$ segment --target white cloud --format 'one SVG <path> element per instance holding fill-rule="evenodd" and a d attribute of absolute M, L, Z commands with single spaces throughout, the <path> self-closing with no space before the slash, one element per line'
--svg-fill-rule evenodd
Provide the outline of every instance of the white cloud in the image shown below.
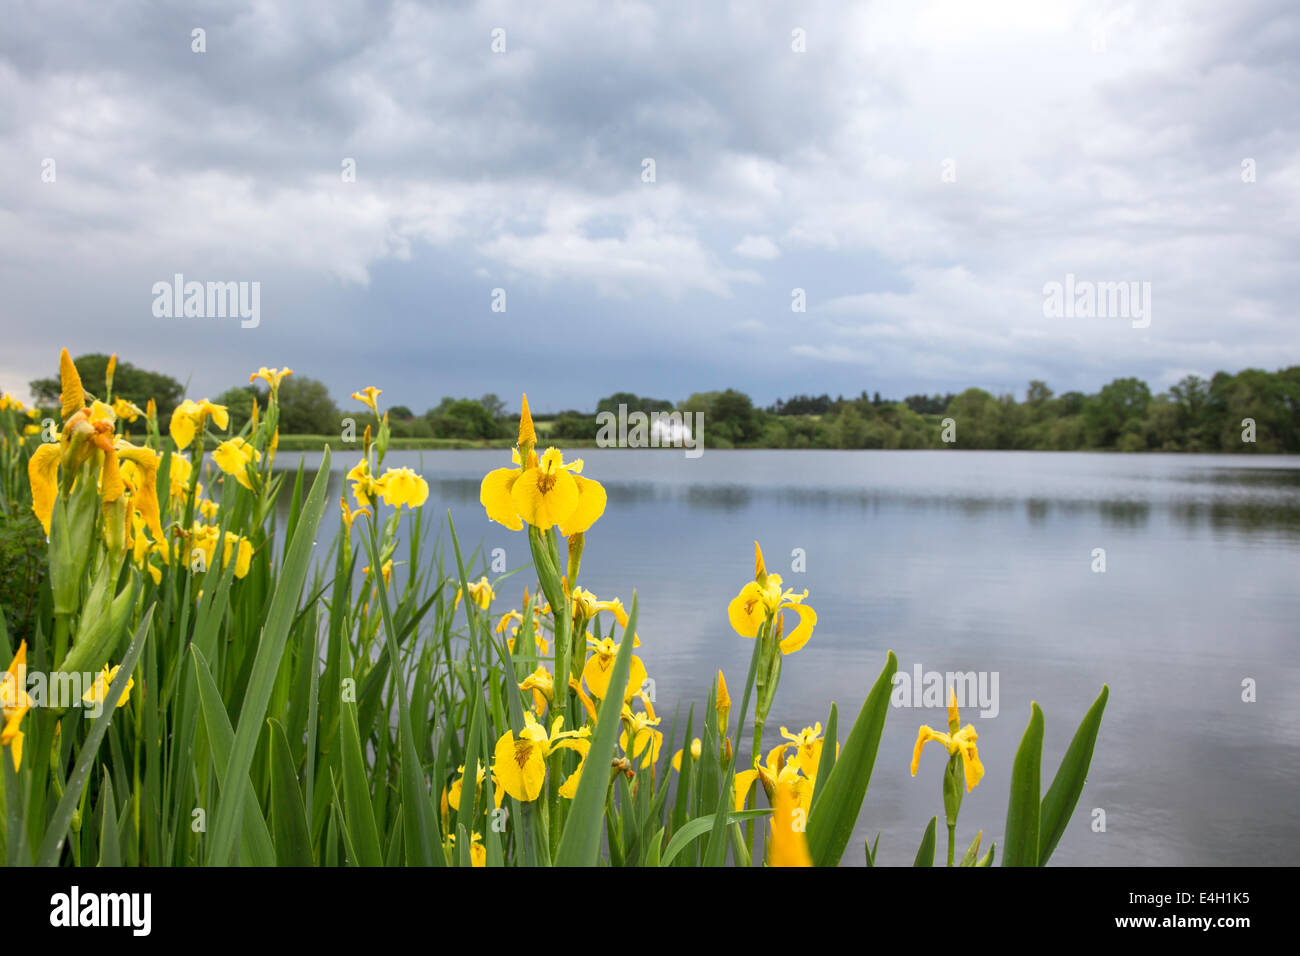
<path fill-rule="evenodd" d="M 673 300 L 691 291 L 702 291 L 724 298 L 732 297 L 731 284 L 738 282 L 757 283 L 759 277 L 751 271 L 726 269 L 692 236 L 664 231 L 652 221 L 633 220 L 622 236 L 611 238 L 590 238 L 578 230 L 551 231 L 525 236 L 506 232 L 477 247 L 483 255 L 545 280 L 564 279 L 588 283 L 602 295 L 623 299 L 652 290 Z"/>
<path fill-rule="evenodd" d="M 761 260 L 773 260 L 780 257 L 780 249 L 771 238 L 761 235 L 746 235 L 733 249 L 734 253 L 743 257 Z"/>

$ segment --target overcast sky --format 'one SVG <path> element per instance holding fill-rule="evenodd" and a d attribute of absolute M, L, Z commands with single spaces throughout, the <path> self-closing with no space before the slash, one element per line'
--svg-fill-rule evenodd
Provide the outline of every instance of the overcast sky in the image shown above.
<path fill-rule="evenodd" d="M 1185 374 L 1300 364 L 1296 303 L 1300 288 L 1300 9 L 1294 1 L 1081 3 L 1068 2 L 718 3 L 211 3 L 155 9 L 141 2 L 1 2 L 0 25 L 0 387 L 26 396 L 28 379 L 55 371 L 58 350 L 109 352 L 190 383 L 190 396 L 216 395 L 264 363 L 325 380 L 341 407 L 363 385 L 420 412 L 443 397 L 500 393 L 514 408 L 525 389 L 537 411 L 587 407 L 617 389 L 677 400 L 699 390 L 739 387 L 762 404 L 798 392 L 913 394 L 976 387 L 1022 395 L 1029 378 L 1090 392 L 1114 377 L 1136 375 L 1163 389 Z M 155 317 L 153 285 L 179 273 L 188 280 L 260 282 L 261 320 Z M 1150 319 L 1044 317 L 1044 284 L 1077 280 L 1151 283 Z M 806 290 L 806 312 L 791 311 L 794 288 Z M 506 311 L 492 312 L 493 289 L 505 289 Z"/>

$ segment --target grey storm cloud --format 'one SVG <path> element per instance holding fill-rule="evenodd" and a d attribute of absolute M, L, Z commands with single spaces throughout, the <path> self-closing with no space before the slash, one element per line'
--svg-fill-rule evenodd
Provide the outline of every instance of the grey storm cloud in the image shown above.
<path fill-rule="evenodd" d="M 638 3 L 475 4 L 7 3 L 0 40 L 0 387 L 23 393 L 27 379 L 50 373 L 58 350 L 107 351 L 186 380 L 195 394 L 217 394 L 260 365 L 287 365 L 326 382 L 338 400 L 365 384 L 419 410 L 447 395 L 531 392 L 540 410 L 592 406 L 598 396 L 623 389 L 670 398 L 731 385 L 764 402 L 795 392 L 1021 390 L 1030 377 L 1089 391 L 1113 377 L 1138 374 L 1160 387 L 1187 373 L 1296 363 L 1300 9 L 1289 3 L 961 3 L 908 4 Z M 260 282 L 263 318 L 255 330 L 217 319 L 160 318 L 151 313 L 152 286 L 179 273 L 196 280 Z M 1152 283 L 1153 322 L 1044 317 L 1043 286 L 1065 278 Z M 489 311 L 495 288 L 507 291 L 507 312 Z M 806 290 L 807 312 L 790 311 L 794 288 Z M 193 29 L 203 29 L 206 52 L 192 51 Z"/>

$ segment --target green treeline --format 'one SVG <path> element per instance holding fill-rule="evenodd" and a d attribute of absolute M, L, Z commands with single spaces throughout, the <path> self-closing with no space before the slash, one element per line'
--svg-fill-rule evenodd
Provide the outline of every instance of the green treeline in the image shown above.
<path fill-rule="evenodd" d="M 1207 380 L 1190 374 L 1165 392 L 1155 394 L 1138 378 L 1117 378 L 1092 395 L 1074 391 L 1056 395 L 1043 381 L 1030 381 L 1023 400 L 971 388 L 959 394 L 911 395 L 900 401 L 863 391 L 857 398 L 796 395 L 762 408 L 738 390 L 699 392 L 680 402 L 620 392 L 601 399 L 593 411 L 568 410 L 552 415 L 534 415 L 542 440 L 593 443 L 599 430 L 598 414 L 626 411 L 703 413 L 705 447 L 881 449 L 967 448 L 973 449 L 1300 453 L 1300 365 L 1275 372 L 1247 369 L 1234 374 L 1219 371 Z M 393 438 L 412 443 L 464 442 L 496 443 L 513 438 L 519 412 L 492 393 L 478 398 L 445 398 L 421 414 L 401 405 L 387 406 Z M 347 418 L 361 424 L 369 412 L 351 399 L 340 409 L 323 383 L 296 372 L 281 383 L 279 399 L 283 435 L 339 435 Z M 142 405 L 153 396 L 164 421 L 184 391 L 170 376 L 118 363 L 114 393 Z M 232 429 L 239 430 L 251 414 L 254 401 L 266 407 L 265 386 L 236 385 L 213 399 L 229 407 Z M 107 355 L 85 355 L 75 358 L 87 384 L 101 380 Z M 29 383 L 39 403 L 57 406 L 59 383 L 55 376 Z M 943 441 L 947 420 L 956 440 Z"/>
<path fill-rule="evenodd" d="M 1084 450 L 1287 453 L 1300 452 L 1300 365 L 1273 373 L 1249 368 L 1234 375 L 1220 371 L 1208 380 L 1189 375 L 1165 392 L 1155 394 L 1138 378 L 1118 378 L 1091 395 L 1073 391 L 1057 395 L 1042 381 L 1030 381 L 1024 400 L 972 388 L 955 395 L 915 395 L 898 402 L 864 392 L 856 398 L 798 395 L 759 409 L 746 394 L 733 390 L 697 393 L 675 407 L 682 412 L 704 411 L 706 447 L 885 449 L 963 448 L 1017 450 Z M 552 434 L 558 438 L 592 438 L 597 432 L 596 416 L 567 411 L 554 419 Z M 626 395 L 612 397 L 634 410 L 662 410 L 668 403 Z M 946 421 L 950 420 L 956 441 L 943 441 Z M 599 410 L 611 407 L 607 398 Z"/>

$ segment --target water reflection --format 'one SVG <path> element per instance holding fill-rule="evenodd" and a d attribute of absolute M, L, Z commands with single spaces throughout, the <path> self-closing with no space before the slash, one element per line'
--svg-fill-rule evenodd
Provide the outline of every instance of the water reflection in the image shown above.
<path fill-rule="evenodd" d="M 1104 525 L 1115 528 L 1134 529 L 1145 526 L 1150 517 L 1151 507 L 1148 502 L 1128 501 L 1115 501 L 1098 503 L 1098 509 Z"/>
<path fill-rule="evenodd" d="M 876 512 L 887 510 L 915 513 L 955 511 L 970 519 L 1006 513 L 1023 506 L 1030 523 L 1039 524 L 1058 516 L 1077 521 L 1091 513 L 1105 528 L 1140 529 L 1159 515 L 1190 529 L 1209 527 L 1218 533 L 1271 531 L 1291 537 L 1300 536 L 1300 467 L 1238 466 L 1221 457 L 1209 468 L 1199 456 L 1094 456 L 1117 465 L 1114 474 L 1072 475 L 1063 467 L 1087 456 L 1032 453 L 1039 464 L 1050 461 L 1059 467 L 1054 493 L 1042 494 L 1004 469 L 952 468 L 950 463 L 971 464 L 1008 453 L 965 453 L 945 456 L 945 469 L 922 466 L 926 459 L 911 458 L 916 474 L 899 474 L 897 468 L 860 468 L 873 453 L 857 453 L 858 469 L 821 469 L 819 460 L 838 459 L 839 452 L 782 452 L 737 453 L 781 457 L 799 464 L 782 468 L 778 480 L 770 481 L 757 469 L 686 469 L 664 455 L 640 454 L 636 468 L 638 480 L 624 480 L 618 472 L 630 470 L 628 461 L 616 452 L 596 452 L 600 476 L 612 508 L 646 508 L 681 500 L 688 508 L 725 512 L 743 511 L 767 500 L 781 509 Z M 421 453 L 391 453 L 389 463 L 423 469 L 434 499 L 448 505 L 477 505 L 482 473 L 496 465 L 496 453 L 459 452 Z M 347 464 L 336 456 L 329 491 L 334 495 Z M 884 452 L 874 465 L 908 457 L 910 453 Z M 302 455 L 308 468 L 319 461 L 319 455 Z M 1135 459 L 1148 464 L 1148 471 L 1132 471 Z M 678 465 L 655 474 L 654 465 Z M 648 460 L 654 480 L 644 479 Z M 802 476 L 804 481 L 790 481 L 790 474 Z"/>

